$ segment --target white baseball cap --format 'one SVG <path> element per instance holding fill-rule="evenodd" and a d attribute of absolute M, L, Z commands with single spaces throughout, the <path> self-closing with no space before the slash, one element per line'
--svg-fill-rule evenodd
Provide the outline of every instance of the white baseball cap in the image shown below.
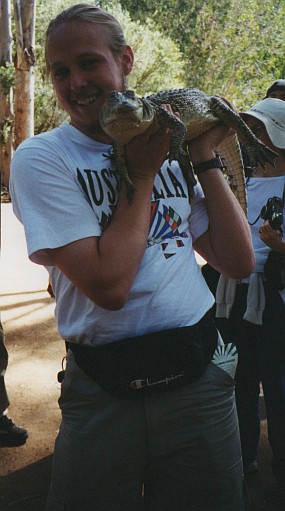
<path fill-rule="evenodd" d="M 266 98 L 255 105 L 250 109 L 242 114 L 249 115 L 258 119 L 265 125 L 268 135 L 273 144 L 278 148 L 285 149 L 285 101 L 280 100 L 275 98 Z"/>

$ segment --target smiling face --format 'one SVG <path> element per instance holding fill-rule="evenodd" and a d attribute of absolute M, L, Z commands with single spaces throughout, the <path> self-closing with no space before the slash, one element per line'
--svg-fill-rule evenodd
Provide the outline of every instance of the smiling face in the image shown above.
<path fill-rule="evenodd" d="M 108 28 L 100 24 L 80 21 L 63 22 L 53 30 L 47 39 L 47 58 L 55 91 L 62 108 L 68 113 L 71 119 L 71 124 L 85 134 L 97 140 L 108 143 L 110 139 L 102 130 L 99 123 L 100 110 L 108 94 L 113 90 L 123 91 L 124 87 L 125 77 L 131 72 L 133 64 L 133 54 L 130 46 L 125 46 L 121 55 L 115 55 L 111 50 L 108 41 Z"/>

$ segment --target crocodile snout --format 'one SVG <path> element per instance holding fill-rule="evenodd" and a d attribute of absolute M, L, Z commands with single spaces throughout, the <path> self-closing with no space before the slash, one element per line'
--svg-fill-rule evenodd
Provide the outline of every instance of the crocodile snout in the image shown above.
<path fill-rule="evenodd" d="M 120 103 L 116 106 L 118 114 L 128 115 L 135 110 L 136 110 L 136 107 L 128 101 L 124 101 Z"/>

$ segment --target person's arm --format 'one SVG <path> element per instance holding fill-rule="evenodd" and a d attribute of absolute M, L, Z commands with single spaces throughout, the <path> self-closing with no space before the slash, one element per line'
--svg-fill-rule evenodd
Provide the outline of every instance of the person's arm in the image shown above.
<path fill-rule="evenodd" d="M 147 132 L 134 138 L 127 146 L 127 164 L 130 176 L 136 187 L 132 204 L 128 203 L 125 186 L 122 185 L 114 214 L 110 223 L 101 237 L 90 237 L 79 240 L 59 248 L 49 250 L 49 256 L 53 264 L 57 266 L 72 282 L 77 288 L 98 305 L 109 310 L 118 310 L 123 307 L 127 300 L 129 292 L 138 270 L 142 258 L 147 245 L 154 178 L 161 166 L 169 150 L 170 135 L 168 130 L 162 127 L 151 127 Z M 211 227 L 211 233 L 216 229 L 218 234 L 212 245 L 216 248 L 217 254 L 208 241 L 208 235 L 202 235 L 196 243 L 202 254 L 215 255 L 217 262 L 224 251 L 218 247 L 220 238 L 224 241 L 218 224 L 219 210 L 219 203 L 213 199 L 211 207 L 217 211 L 210 216 L 217 216 L 216 227 Z M 224 195 L 228 197 L 231 210 L 229 214 L 233 216 L 233 226 L 236 222 L 244 238 L 246 229 L 241 227 L 243 213 L 231 195 L 232 193 L 228 188 L 221 175 L 218 179 L 214 170 L 212 181 L 222 187 Z M 202 147 L 197 143 L 200 160 L 205 159 L 204 154 L 214 154 L 214 148 L 217 144 L 211 133 L 203 136 Z M 249 262 L 251 251 L 247 257 L 241 274 L 250 273 L 251 266 Z M 224 138 L 226 131 L 220 127 L 216 127 L 219 142 Z M 207 184 L 204 191 L 208 195 L 214 197 L 210 187 L 209 194 L 206 190 Z M 237 266 L 242 258 L 238 258 Z M 236 213 L 232 213 L 235 207 Z M 235 220 L 237 216 L 239 221 Z"/>
<path fill-rule="evenodd" d="M 127 147 L 127 157 L 128 169 L 136 189 L 133 198 L 132 205 L 128 202 L 126 188 L 122 185 L 114 214 L 110 223 L 101 237 L 91 237 L 82 239 L 56 249 L 49 250 L 49 256 L 53 264 L 57 266 L 72 282 L 77 288 L 98 305 L 109 310 L 118 310 L 125 304 L 128 294 L 137 272 L 147 244 L 147 238 L 149 230 L 152 191 L 155 176 L 162 164 L 169 149 L 169 131 L 164 128 L 151 127 L 148 131 L 133 140 Z"/>
<path fill-rule="evenodd" d="M 220 169 L 211 169 L 199 174 L 198 178 L 204 192 L 209 218 L 209 230 L 195 241 L 194 248 L 207 262 L 226 277 L 237 279 L 247 276 L 252 272 L 254 265 L 254 254 L 248 222 L 238 202 L 229 187 Z M 216 126 L 207 133 L 200 136 L 189 144 L 189 149 L 193 165 L 215 158 L 215 152 L 212 148 L 217 147 L 228 132 L 227 128 L 220 126 Z"/>

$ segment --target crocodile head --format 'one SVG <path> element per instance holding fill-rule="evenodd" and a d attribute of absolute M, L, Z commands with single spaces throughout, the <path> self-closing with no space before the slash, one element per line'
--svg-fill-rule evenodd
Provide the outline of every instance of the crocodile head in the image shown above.
<path fill-rule="evenodd" d="M 125 144 L 137 135 L 144 132 L 153 121 L 155 114 L 155 110 L 148 102 L 137 97 L 133 91 L 128 90 L 123 92 L 114 91 L 110 92 L 105 102 L 102 107 L 100 114 L 100 123 L 103 130 L 114 140 L 119 143 Z"/>

